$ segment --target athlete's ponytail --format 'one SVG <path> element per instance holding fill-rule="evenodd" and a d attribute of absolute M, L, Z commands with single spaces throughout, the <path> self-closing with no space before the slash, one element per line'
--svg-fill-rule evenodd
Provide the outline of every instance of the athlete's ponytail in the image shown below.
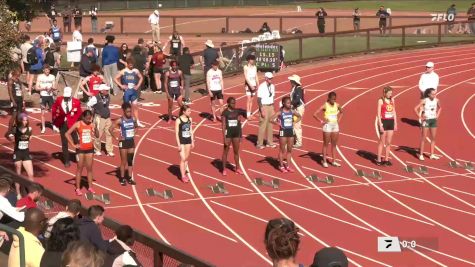
<path fill-rule="evenodd" d="M 187 105 L 183 105 L 180 109 L 179 116 L 182 116 L 190 107 Z"/>

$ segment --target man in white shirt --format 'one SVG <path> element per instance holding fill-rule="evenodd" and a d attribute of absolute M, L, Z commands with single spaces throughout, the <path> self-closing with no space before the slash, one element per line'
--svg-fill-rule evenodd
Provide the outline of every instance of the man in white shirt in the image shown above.
<path fill-rule="evenodd" d="M 38 75 L 36 86 L 36 90 L 40 92 L 41 104 L 40 102 L 41 112 L 41 133 L 44 134 L 45 132 L 45 118 L 44 113 L 50 111 L 52 106 L 54 102 L 54 98 L 56 87 L 56 77 L 52 74 L 50 74 L 50 66 L 47 64 L 44 65 L 43 74 Z M 59 130 L 53 125 L 54 132 L 59 132 Z"/>
<path fill-rule="evenodd" d="M 211 102 L 211 107 L 213 119 L 213 122 L 216 122 L 217 119 L 216 114 L 216 109 L 218 108 L 221 115 L 223 106 L 223 88 L 224 90 L 222 71 L 218 67 L 219 63 L 220 62 L 216 61 L 212 63 L 212 67 L 207 73 L 207 77 L 206 79 L 209 90 L 209 94 Z"/>
<path fill-rule="evenodd" d="M 153 42 L 159 43 L 160 41 L 160 35 L 159 16 L 159 12 L 160 11 L 156 10 L 149 16 L 148 20 L 151 25 L 152 37 Z"/>
<path fill-rule="evenodd" d="M 79 25 L 77 25 L 75 31 L 73 32 L 72 39 L 73 42 L 81 42 L 82 44 L 83 38 L 83 37 L 80 31 L 81 31 L 81 26 Z"/>
<path fill-rule="evenodd" d="M 439 76 L 434 71 L 434 63 L 432 62 L 427 62 L 426 66 L 426 70 L 421 76 L 419 82 L 419 87 L 421 95 L 421 99 L 424 99 L 426 90 L 432 88 L 436 90 L 437 92 L 437 88 L 439 84 Z"/>
<path fill-rule="evenodd" d="M 274 107 L 275 87 L 272 83 L 273 75 L 271 72 L 265 72 L 265 82 L 261 83 L 258 88 L 257 93 L 257 100 L 259 108 L 259 125 L 257 145 L 256 147 L 259 149 L 264 149 L 264 136 L 266 136 L 267 147 L 274 148 L 277 146 L 273 143 L 273 127 L 271 122 L 271 118 L 274 113 Z"/>
<path fill-rule="evenodd" d="M 30 39 L 31 38 L 27 35 L 25 35 L 24 38 L 24 42 L 25 43 L 21 44 L 20 48 L 22 56 L 22 63 L 23 61 L 22 68 L 22 72 L 26 72 L 27 74 L 26 80 L 29 80 L 29 74 L 30 76 L 29 69 L 30 66 L 27 59 L 27 53 L 28 51 L 32 46 Z"/>
<path fill-rule="evenodd" d="M 11 181 L 7 179 L 3 178 L 0 178 L 0 219 L 2 218 L 4 214 L 19 222 L 23 222 L 25 217 L 25 216 L 24 212 L 18 210 L 22 210 L 26 207 L 17 208 L 13 207 L 6 197 L 5 196 L 7 195 L 11 188 Z"/>

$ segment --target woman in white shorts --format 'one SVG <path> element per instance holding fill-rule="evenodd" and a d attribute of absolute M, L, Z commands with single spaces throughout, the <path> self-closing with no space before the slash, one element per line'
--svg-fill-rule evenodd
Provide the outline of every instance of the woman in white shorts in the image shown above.
<path fill-rule="evenodd" d="M 339 126 L 338 124 L 342 117 L 343 113 L 341 106 L 336 102 L 336 92 L 330 92 L 327 100 L 313 115 L 316 120 L 320 121 L 323 125 L 323 140 L 322 155 L 323 159 L 322 163 L 323 167 L 328 168 L 327 153 L 327 147 L 331 142 L 332 148 L 332 160 L 331 165 L 337 167 L 342 166 L 336 161 L 335 152 L 337 143 L 339 135 Z M 318 115 L 323 112 L 323 118 L 320 118 Z"/>
<path fill-rule="evenodd" d="M 257 86 L 259 83 L 257 73 L 257 68 L 255 64 L 257 58 L 253 55 L 248 55 L 247 60 L 248 64 L 244 66 L 244 70 L 245 82 L 244 87 L 245 85 L 245 90 L 247 98 L 247 104 L 246 108 L 247 112 L 247 120 L 252 119 L 251 112 L 252 114 L 252 105 L 254 96 L 257 94 Z"/>

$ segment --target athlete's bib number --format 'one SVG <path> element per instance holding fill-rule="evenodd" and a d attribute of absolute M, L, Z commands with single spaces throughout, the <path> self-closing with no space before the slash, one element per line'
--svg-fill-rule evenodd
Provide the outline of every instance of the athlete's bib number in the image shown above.
<path fill-rule="evenodd" d="M 18 145 L 18 149 L 19 149 L 23 150 L 28 149 L 29 143 L 29 141 L 19 141 Z"/>
<path fill-rule="evenodd" d="M 182 133 L 182 137 L 185 138 L 190 138 L 191 137 L 191 133 L 188 129 L 187 131 L 183 131 Z"/>
<path fill-rule="evenodd" d="M 60 37 L 60 33 L 58 32 L 54 32 L 53 34 L 53 38 L 59 38 Z"/>
<path fill-rule="evenodd" d="M 228 120 L 228 123 L 229 127 L 236 127 L 238 123 L 238 121 L 236 120 Z"/>
<path fill-rule="evenodd" d="M 83 132 L 82 137 L 82 143 L 87 144 L 87 143 L 91 143 L 91 134 L 88 130 L 87 132 Z"/>
<path fill-rule="evenodd" d="M 22 91 L 17 89 L 16 91 L 16 95 L 17 97 L 21 97 L 22 95 Z"/>
<path fill-rule="evenodd" d="M 174 80 L 172 81 L 170 81 L 170 87 L 171 87 L 175 88 L 179 86 L 179 85 L 178 81 Z"/>
<path fill-rule="evenodd" d="M 293 122 L 292 118 L 288 118 L 284 119 L 284 127 L 291 127 Z"/>
<path fill-rule="evenodd" d="M 393 112 L 385 112 L 385 118 L 393 118 L 394 117 Z"/>
<path fill-rule="evenodd" d="M 135 85 L 134 83 L 128 83 L 128 89 L 134 89 Z"/>
<path fill-rule="evenodd" d="M 332 122 L 336 121 L 337 119 L 337 115 L 335 114 L 332 114 L 328 115 L 328 120 Z"/>
<path fill-rule="evenodd" d="M 174 46 L 172 47 L 176 49 L 180 46 L 178 45 L 180 44 L 176 43 L 171 44 Z"/>
<path fill-rule="evenodd" d="M 127 139 L 128 138 L 133 138 L 135 134 L 135 133 L 134 129 L 127 129 L 125 133 Z"/>
<path fill-rule="evenodd" d="M 98 91 L 100 86 L 100 84 L 94 84 L 93 86 L 93 90 L 94 90 Z"/>

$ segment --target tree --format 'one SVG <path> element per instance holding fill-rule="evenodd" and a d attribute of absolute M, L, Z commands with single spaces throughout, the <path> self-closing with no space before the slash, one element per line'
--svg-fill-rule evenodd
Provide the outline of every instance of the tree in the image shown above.
<path fill-rule="evenodd" d="M 22 21 L 32 20 L 36 16 L 37 16 L 39 12 L 43 12 L 48 10 L 51 4 L 51 1 L 37 0 L 6 0 L 6 3 L 11 11 L 16 13 L 17 20 Z"/>
<path fill-rule="evenodd" d="M 0 78 L 5 79 L 7 78 L 8 74 L 13 68 L 18 67 L 16 62 L 13 62 L 11 55 L 11 49 L 14 47 L 19 45 L 20 41 L 20 33 L 17 26 L 17 18 L 15 13 L 9 10 L 6 0 L 0 0 L 0 41 Z"/>

